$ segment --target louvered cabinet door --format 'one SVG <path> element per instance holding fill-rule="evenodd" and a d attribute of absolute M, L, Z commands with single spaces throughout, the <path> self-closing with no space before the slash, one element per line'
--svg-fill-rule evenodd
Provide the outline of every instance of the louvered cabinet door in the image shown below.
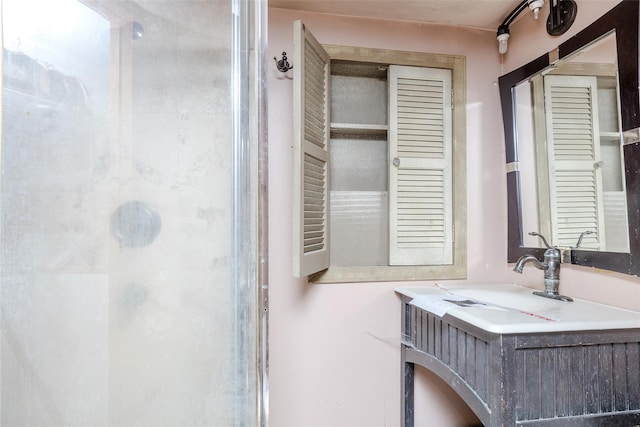
<path fill-rule="evenodd" d="M 555 246 L 571 247 L 575 246 L 581 233 L 588 231 L 593 232 L 583 239 L 581 248 L 604 249 L 605 242 L 602 185 L 600 163 L 600 151 L 597 100 L 597 81 L 595 77 L 575 76 L 545 76 L 545 109 L 547 117 L 547 143 L 549 164 L 550 202 L 553 236 L 552 241 Z"/>
<path fill-rule="evenodd" d="M 329 155 L 328 151 L 329 131 L 329 85 L 330 79 L 329 56 L 300 20 L 294 23 L 294 149 L 293 170 L 293 277 L 303 277 L 323 270 L 329 267 L 328 216 L 328 165 Z"/>
<path fill-rule="evenodd" d="M 389 227 L 390 265 L 432 265 L 451 264 L 453 257 L 452 156 L 451 107 L 451 70 L 398 66 L 389 66 L 389 141 L 390 161 L 389 180 L 390 222 Z"/>

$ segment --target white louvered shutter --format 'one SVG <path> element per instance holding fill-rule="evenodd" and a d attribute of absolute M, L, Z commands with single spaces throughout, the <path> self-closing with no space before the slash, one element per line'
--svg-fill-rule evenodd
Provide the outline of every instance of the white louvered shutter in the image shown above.
<path fill-rule="evenodd" d="M 545 79 L 545 109 L 547 117 L 547 136 L 549 165 L 550 197 L 553 236 L 552 241 L 555 246 L 572 247 L 576 245 L 581 233 L 588 230 L 594 233 L 584 237 L 581 248 L 603 249 L 600 244 L 605 241 L 601 175 L 597 101 L 597 81 L 595 77 L 581 76 L 561 76 L 547 75 Z"/>
<path fill-rule="evenodd" d="M 451 74 L 450 70 L 400 66 L 389 66 L 389 141 L 390 163 L 389 179 L 390 237 L 390 265 L 434 265 L 451 264 L 453 259 L 452 154 L 452 137 Z"/>
<path fill-rule="evenodd" d="M 296 21 L 294 25 L 293 85 L 294 109 L 293 209 L 293 277 L 303 277 L 328 268 L 329 264 L 328 217 L 328 185 L 329 97 L 330 68 L 328 55 L 302 22 Z"/>

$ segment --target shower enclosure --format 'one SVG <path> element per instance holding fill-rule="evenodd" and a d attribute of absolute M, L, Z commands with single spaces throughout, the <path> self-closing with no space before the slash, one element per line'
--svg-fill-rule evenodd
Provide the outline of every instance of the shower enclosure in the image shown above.
<path fill-rule="evenodd" d="M 1 426 L 255 426 L 266 423 L 266 238 L 262 226 L 265 195 L 259 184 L 264 176 L 264 116 L 263 62 L 266 2 L 249 0 L 1 0 L 2 46 L 2 82 L 0 210 L 0 414 Z"/>

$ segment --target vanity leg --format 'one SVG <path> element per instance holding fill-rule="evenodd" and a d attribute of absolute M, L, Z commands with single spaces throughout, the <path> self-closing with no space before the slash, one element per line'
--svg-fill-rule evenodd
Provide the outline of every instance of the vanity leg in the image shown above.
<path fill-rule="evenodd" d="M 401 396 L 401 427 L 414 427 L 414 371 L 415 369 L 414 364 L 405 361 L 405 354 L 406 348 L 403 344 L 402 355 L 402 367 L 403 373 L 402 373 Z"/>

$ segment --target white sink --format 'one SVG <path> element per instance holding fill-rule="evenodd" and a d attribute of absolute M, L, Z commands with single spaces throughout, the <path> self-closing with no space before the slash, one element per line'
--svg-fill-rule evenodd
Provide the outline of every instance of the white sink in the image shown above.
<path fill-rule="evenodd" d="M 497 333 L 527 333 L 573 331 L 640 328 L 640 313 L 596 303 L 576 299 L 572 302 L 560 301 L 533 295 L 534 289 L 508 284 L 496 285 L 456 285 L 401 287 L 395 291 L 410 298 L 429 299 L 430 295 L 435 298 L 450 295 L 463 297 L 486 304 L 468 307 L 456 307 L 449 310 L 449 314 L 487 331 Z"/>

